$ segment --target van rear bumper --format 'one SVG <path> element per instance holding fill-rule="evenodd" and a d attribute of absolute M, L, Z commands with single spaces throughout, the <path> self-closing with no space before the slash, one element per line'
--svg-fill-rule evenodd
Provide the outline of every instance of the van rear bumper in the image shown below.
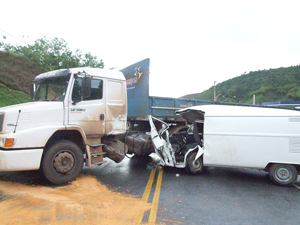
<path fill-rule="evenodd" d="M 0 152 L 0 171 L 17 171 L 34 170 L 38 170 L 40 167 L 43 150 L 42 148 L 38 149 L 23 149 L 21 150 L 17 149 L 9 150 L 5 150 L 1 149 Z"/>

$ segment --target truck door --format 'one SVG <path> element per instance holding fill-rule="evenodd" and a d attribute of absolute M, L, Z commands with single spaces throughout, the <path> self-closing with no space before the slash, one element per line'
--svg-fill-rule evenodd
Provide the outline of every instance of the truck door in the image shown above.
<path fill-rule="evenodd" d="M 122 81 L 112 80 L 107 80 L 106 85 L 106 119 L 105 117 L 106 123 L 106 133 L 109 134 L 115 134 L 124 133 L 126 130 L 127 114 L 127 110 L 126 83 Z"/>
<path fill-rule="evenodd" d="M 81 93 L 82 89 L 82 83 L 83 77 L 79 76 L 74 80 L 73 88 L 71 96 L 71 100 L 72 100 L 69 104 L 69 120 L 68 125 L 78 125 L 83 129 L 87 136 L 97 137 L 96 136 L 102 137 L 105 133 L 105 122 L 104 118 L 105 110 L 105 103 L 103 93 L 103 79 L 95 78 L 91 78 L 91 96 L 83 98 Z"/>

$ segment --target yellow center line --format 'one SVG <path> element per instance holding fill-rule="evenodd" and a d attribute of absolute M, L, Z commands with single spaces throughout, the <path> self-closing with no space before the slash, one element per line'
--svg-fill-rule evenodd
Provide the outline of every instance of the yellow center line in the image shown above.
<path fill-rule="evenodd" d="M 142 200 L 146 202 L 148 201 L 149 196 L 152 186 L 156 172 L 156 168 L 157 167 L 153 168 L 149 177 L 149 179 L 146 186 L 144 193 L 142 197 Z"/>
<path fill-rule="evenodd" d="M 292 185 L 298 189 L 300 189 L 300 187 L 298 185 L 294 184 Z"/>
<path fill-rule="evenodd" d="M 156 168 L 157 167 L 153 168 L 150 174 L 145 190 L 143 194 L 142 199 L 144 202 L 148 202 L 148 200 L 151 190 L 154 179 L 156 172 Z M 146 212 L 142 212 L 134 222 L 138 224 L 141 224 L 143 219 L 144 213 Z"/>
<path fill-rule="evenodd" d="M 148 222 L 151 223 L 155 223 L 156 221 L 156 219 L 158 207 L 160 193 L 162 180 L 163 170 L 163 168 L 160 168 L 157 181 L 154 195 L 152 205 L 153 203 L 153 207 L 151 209 Z"/>

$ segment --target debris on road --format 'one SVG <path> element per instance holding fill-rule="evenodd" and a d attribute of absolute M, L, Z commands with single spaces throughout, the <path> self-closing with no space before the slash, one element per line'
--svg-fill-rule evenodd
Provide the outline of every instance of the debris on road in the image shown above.
<path fill-rule="evenodd" d="M 1 224 L 62 224 L 66 225 L 73 224 L 117 224 L 121 225 L 132 224 L 136 217 L 145 211 L 150 210 L 151 204 L 143 202 L 143 201 L 134 197 L 110 191 L 106 186 L 101 184 L 92 176 L 81 175 L 81 176 L 68 185 L 54 188 L 52 187 L 26 185 L 14 182 L 0 181 L 0 192 L 9 197 L 0 203 L 0 218 Z"/>

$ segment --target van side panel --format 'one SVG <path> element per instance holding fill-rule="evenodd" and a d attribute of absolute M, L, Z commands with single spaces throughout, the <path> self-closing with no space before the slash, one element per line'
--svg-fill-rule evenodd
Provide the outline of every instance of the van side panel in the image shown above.
<path fill-rule="evenodd" d="M 237 117 L 229 116 L 207 116 L 204 122 L 204 165 L 216 165 L 236 167 L 265 168 L 268 163 L 273 162 L 293 164 L 300 164 L 300 118 L 281 116 L 283 117 L 249 116 L 241 116 Z"/>

